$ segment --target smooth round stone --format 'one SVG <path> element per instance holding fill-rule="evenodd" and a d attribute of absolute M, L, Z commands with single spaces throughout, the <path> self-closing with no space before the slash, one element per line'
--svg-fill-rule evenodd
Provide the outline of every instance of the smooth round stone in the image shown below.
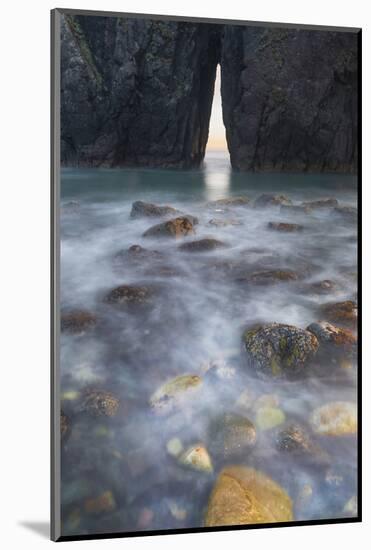
<path fill-rule="evenodd" d="M 343 436 L 357 433 L 357 407 L 355 403 L 337 401 L 321 406 L 314 410 L 310 418 L 310 423 L 314 432 L 320 435 L 335 436 Z"/>

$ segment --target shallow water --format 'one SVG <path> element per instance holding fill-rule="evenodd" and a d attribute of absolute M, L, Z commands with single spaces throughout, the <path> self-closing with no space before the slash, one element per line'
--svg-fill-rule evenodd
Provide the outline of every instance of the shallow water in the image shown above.
<path fill-rule="evenodd" d="M 62 407 L 71 420 L 71 432 L 62 449 L 62 501 L 63 535 L 165 528 L 202 527 L 205 507 L 218 472 L 228 462 L 212 452 L 213 444 L 209 424 L 221 411 L 238 412 L 254 421 L 254 409 L 245 409 L 237 399 L 246 388 L 256 396 L 274 393 L 287 419 L 306 423 L 313 408 L 329 401 L 356 401 L 356 365 L 347 369 L 321 367 L 318 374 L 294 381 L 259 380 L 248 370 L 241 354 L 241 335 L 245 326 L 258 322 L 279 322 L 304 328 L 319 318 L 319 306 L 326 302 L 356 299 L 356 226 L 337 219 L 328 208 L 299 216 L 276 208 L 231 207 L 225 210 L 207 205 L 212 200 L 246 194 L 252 201 L 264 191 L 287 195 L 295 203 L 335 196 L 341 205 L 356 206 L 356 178 L 340 175 L 230 173 L 228 159 L 220 153 L 209 153 L 203 170 L 189 172 L 157 170 L 64 169 L 61 180 L 61 310 L 86 309 L 98 315 L 97 328 L 79 335 L 61 334 Z M 356 492 L 356 438 L 321 438 L 320 445 L 330 455 L 330 462 L 319 467 L 297 457 L 282 456 L 275 447 L 276 429 L 259 431 L 256 449 L 236 462 L 260 468 L 280 483 L 294 500 L 296 520 L 342 517 L 344 505 Z M 131 204 L 136 200 L 169 205 L 199 218 L 195 238 L 211 237 L 223 241 L 227 246 L 208 253 L 189 253 L 178 251 L 179 241 L 142 238 L 143 231 L 162 220 L 148 218 L 130 219 Z M 158 418 L 147 404 L 154 391 L 171 377 L 189 373 L 205 377 L 197 396 L 179 411 Z M 212 475 L 184 469 L 166 452 L 166 442 L 177 436 L 185 446 L 202 441 L 208 448 L 215 467 Z M 133 312 L 104 303 L 105 294 L 121 284 L 155 285 L 155 304 L 148 310 Z M 109 390 L 121 400 L 118 415 L 113 418 L 90 418 L 80 412 L 80 395 L 89 388 Z M 243 283 L 243 273 L 280 268 L 298 272 L 298 281 L 262 286 Z M 161 260 L 136 263 L 115 260 L 115 254 L 136 244 L 163 254 Z M 115 503 L 111 511 L 91 516 L 85 509 L 86 500 L 111 490 Z M 302 232 L 288 234 L 270 230 L 266 225 L 273 220 L 303 224 Z M 319 295 L 309 291 L 309 284 L 326 279 L 336 282 L 336 291 Z M 204 374 L 210 360 L 223 359 L 230 369 L 217 375 Z M 217 227 L 207 224 L 211 218 L 236 220 L 241 224 Z M 306 484 L 312 485 L 313 495 L 304 505 L 298 496 Z"/>

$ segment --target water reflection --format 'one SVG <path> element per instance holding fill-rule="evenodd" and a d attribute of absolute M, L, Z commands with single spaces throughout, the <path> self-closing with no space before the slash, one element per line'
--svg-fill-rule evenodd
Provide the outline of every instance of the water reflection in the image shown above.
<path fill-rule="evenodd" d="M 205 178 L 205 199 L 209 201 L 227 197 L 229 192 L 231 171 L 228 152 L 226 151 L 207 151 L 204 164 L 205 168 L 204 176 Z"/>

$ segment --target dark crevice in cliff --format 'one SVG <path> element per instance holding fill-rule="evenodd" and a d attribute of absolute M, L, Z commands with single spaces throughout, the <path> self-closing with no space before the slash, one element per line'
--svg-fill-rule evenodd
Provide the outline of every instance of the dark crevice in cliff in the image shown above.
<path fill-rule="evenodd" d="M 217 65 L 221 65 L 221 88 L 223 119 L 232 168 L 236 170 L 327 171 L 356 172 L 357 151 L 357 34 L 349 33 L 255 27 L 125 18 L 78 16 L 66 15 L 62 19 L 61 78 L 61 165 L 94 166 L 147 166 L 167 168 L 191 168 L 201 166 L 207 144 Z"/>

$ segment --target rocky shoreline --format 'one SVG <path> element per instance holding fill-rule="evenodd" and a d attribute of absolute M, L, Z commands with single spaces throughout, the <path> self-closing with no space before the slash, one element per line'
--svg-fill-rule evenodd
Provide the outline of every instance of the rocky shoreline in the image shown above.
<path fill-rule="evenodd" d="M 327 220 L 340 219 L 345 228 L 354 228 L 357 210 L 339 203 L 334 197 L 296 204 L 288 196 L 265 193 L 253 201 L 243 195 L 204 204 L 202 219 L 169 205 L 134 202 L 127 224 L 146 223 L 147 229 L 137 235 L 138 242 L 113 254 L 110 268 L 123 280 L 119 286 L 101 289 L 95 310 L 74 307 L 61 311 L 62 341 L 78 350 L 84 341 L 99 342 L 103 337 L 111 347 L 119 347 L 120 361 L 105 366 L 108 384 L 87 377 L 77 385 L 67 378 L 63 383 L 61 422 L 63 496 L 63 532 L 89 532 L 91 517 L 102 532 L 113 530 L 136 530 L 284 522 L 315 517 L 315 504 L 319 487 L 328 486 L 330 513 L 338 517 L 355 515 L 355 485 L 347 468 L 337 465 L 336 452 L 356 452 L 357 410 L 354 392 L 357 366 L 357 305 L 353 295 L 343 300 L 342 282 L 318 278 L 316 265 L 297 257 L 286 258 L 251 247 L 245 252 L 234 253 L 233 232 L 243 230 L 251 212 L 259 212 L 261 223 L 279 239 L 300 239 L 308 229 L 306 220 L 316 211 L 326 211 Z M 313 322 L 295 325 L 268 319 L 234 328 L 240 349 L 225 350 L 219 357 L 208 357 L 203 364 L 195 364 L 192 372 L 173 373 L 159 364 L 166 356 L 166 347 L 176 346 L 178 332 L 193 334 L 193 321 L 185 311 L 179 311 L 177 292 L 182 293 L 182 285 L 197 285 L 206 280 L 205 293 L 215 280 L 233 291 L 232 307 L 257 292 L 282 292 L 289 287 L 303 300 L 314 299 Z M 120 372 L 125 373 L 125 364 L 130 365 L 135 380 L 144 385 L 146 398 L 137 394 L 135 385 L 121 386 Z M 294 404 L 302 389 L 309 391 L 301 406 L 306 413 L 299 419 Z M 282 461 L 293 468 L 301 466 L 299 479 L 291 479 L 281 467 Z M 124 337 L 126 325 L 134 326 L 140 345 Z M 349 399 L 338 399 L 334 390 L 339 385 L 349 388 Z M 291 229 L 300 209 L 300 231 Z M 328 397 L 317 392 L 318 383 L 328 388 Z M 79 209 L 75 207 L 66 216 L 80 216 Z M 124 437 L 122 451 L 114 441 Z M 112 315 L 121 322 L 122 326 L 113 326 Z M 211 230 L 213 236 L 206 237 L 204 231 Z M 174 281 L 176 292 L 166 281 Z M 215 413 L 210 417 L 210 402 Z"/>

